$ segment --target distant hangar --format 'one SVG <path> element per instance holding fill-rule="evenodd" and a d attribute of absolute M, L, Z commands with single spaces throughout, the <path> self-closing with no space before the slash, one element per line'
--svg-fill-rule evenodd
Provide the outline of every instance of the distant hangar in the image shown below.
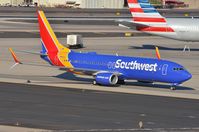
<path fill-rule="evenodd" d="M 0 0 L 0 5 L 11 5 L 15 6 L 22 5 L 33 5 L 51 7 L 66 7 L 83 8 L 113 8 L 120 9 L 125 7 L 126 5 L 127 7 L 127 0 Z M 199 0 L 179 0 L 182 1 L 189 5 L 189 8 L 199 8 Z M 149 0 L 150 2 L 155 3 L 161 3 L 165 0 Z"/>
<path fill-rule="evenodd" d="M 199 0 L 183 0 L 185 3 L 189 5 L 189 8 L 199 8 Z"/>
<path fill-rule="evenodd" d="M 33 0 L 33 3 L 37 3 L 41 5 L 54 6 L 64 5 L 68 7 L 85 8 L 123 8 L 124 6 L 124 0 Z"/>

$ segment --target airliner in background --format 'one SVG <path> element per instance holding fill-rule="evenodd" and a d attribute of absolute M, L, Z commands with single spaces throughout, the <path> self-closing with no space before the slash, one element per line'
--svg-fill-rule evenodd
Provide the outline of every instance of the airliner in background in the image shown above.
<path fill-rule="evenodd" d="M 107 86 L 112 86 L 122 84 L 127 80 L 136 80 L 144 82 L 159 82 L 168 83 L 171 85 L 171 89 L 175 89 L 175 85 L 176 86 L 190 79 L 192 76 L 183 66 L 174 62 L 169 61 L 161 59 L 157 47 L 156 50 L 157 58 L 150 58 L 132 57 L 112 55 L 97 54 L 96 52 L 80 53 L 72 50 L 60 44 L 47 19 L 43 11 L 38 11 L 38 19 L 41 39 L 42 49 L 40 53 L 36 53 L 39 55 L 52 66 L 56 68 L 61 68 L 73 73 L 76 74 L 90 75 L 94 77 L 93 83 L 102 85 Z M 15 61 L 15 65 L 18 64 L 24 64 L 29 65 L 28 63 L 24 63 L 19 60 L 16 55 L 10 47 L 10 51 Z M 36 54 L 35 52 L 32 54 Z"/>
<path fill-rule="evenodd" d="M 120 24 L 126 27 L 135 29 L 136 27 L 136 30 L 150 34 L 157 35 L 159 36 L 177 40 L 185 41 L 190 42 L 199 42 L 199 19 L 193 18 L 166 18 L 159 14 L 159 12 L 150 4 L 148 0 L 128 0 L 128 4 L 130 11 L 132 15 L 132 19 L 120 20 Z"/>

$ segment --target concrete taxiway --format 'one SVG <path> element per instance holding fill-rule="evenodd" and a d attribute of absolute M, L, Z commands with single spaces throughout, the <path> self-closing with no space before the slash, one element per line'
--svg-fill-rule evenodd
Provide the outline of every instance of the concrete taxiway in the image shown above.
<path fill-rule="evenodd" d="M 0 99 L 0 124 L 5 125 L 15 125 L 45 129 L 51 129 L 71 131 L 136 131 L 138 127 L 138 122 L 143 120 L 146 131 L 166 131 L 198 131 L 199 113 L 198 101 L 199 97 L 199 84 L 198 86 L 199 73 L 198 69 L 199 65 L 198 61 L 199 53 L 199 43 L 189 43 L 151 36 L 127 37 L 123 37 L 126 32 L 130 32 L 135 35 L 137 32 L 112 25 L 106 25 L 103 23 L 100 25 L 74 25 L 63 22 L 52 24 L 54 30 L 59 33 L 57 35 L 61 43 L 66 44 L 66 35 L 68 32 L 73 33 L 81 33 L 84 37 L 84 48 L 75 50 L 81 52 L 95 51 L 99 53 L 118 55 L 148 57 L 155 57 L 154 44 L 160 48 L 162 58 L 177 62 L 186 67 L 192 73 L 193 78 L 181 86 L 177 87 L 177 91 L 171 91 L 169 85 L 160 83 L 150 84 L 145 84 L 134 81 L 128 81 L 127 84 L 115 87 L 92 86 L 92 77 L 73 75 L 65 71 L 50 67 L 38 56 L 20 53 L 17 53 L 18 58 L 24 62 L 42 64 L 48 67 L 39 67 L 35 66 L 19 65 L 12 69 L 9 69 L 14 63 L 12 58 L 8 50 L 9 46 L 17 50 L 41 51 L 41 46 L 38 34 L 38 25 L 34 22 L 10 21 L 0 20 Z M 183 48 L 187 43 L 190 47 L 192 52 L 182 52 Z M 93 37 L 92 34 L 98 34 L 98 37 Z M 117 32 L 119 37 L 114 37 Z M 26 83 L 28 79 L 32 83 Z M 112 33 L 112 38 L 108 35 Z M 3 126 L 7 131 L 9 129 Z"/>
<path fill-rule="evenodd" d="M 198 70 L 198 43 L 189 44 L 193 51 L 189 52 L 182 52 L 183 48 L 186 43 L 178 41 L 157 37 L 134 37 L 128 38 L 120 37 L 115 38 L 115 37 L 110 38 L 108 37 L 104 38 L 98 37 L 100 38 L 84 38 L 84 48 L 76 50 L 80 52 L 93 51 L 97 51 L 98 53 L 111 54 L 115 54 L 131 56 L 151 57 L 155 57 L 154 45 L 159 45 L 162 58 L 174 61 L 179 63 L 186 67 L 193 75 L 193 78 L 179 87 L 177 87 L 177 91 L 169 91 L 169 85 L 166 85 L 159 83 L 154 84 L 156 85 L 148 84 L 147 85 L 138 83 L 135 81 L 131 81 L 124 85 L 116 88 L 96 86 L 91 85 L 93 79 L 90 77 L 75 76 L 64 71 L 55 68 L 49 67 L 40 67 L 20 65 L 11 70 L 9 69 L 14 63 L 12 58 L 8 50 L 9 47 L 20 50 L 25 50 L 40 51 L 41 47 L 39 38 L 4 38 L 0 39 L 1 45 L 1 54 L 0 58 L 1 62 L 0 69 L 0 80 L 6 82 L 14 82 L 25 83 L 27 79 L 31 80 L 32 84 L 39 85 L 44 85 L 66 87 L 64 86 L 75 88 L 83 89 L 108 90 L 112 90 L 116 92 L 134 93 L 145 94 L 164 96 L 199 99 L 199 87 L 197 81 L 199 77 Z M 17 53 L 18 57 L 25 62 L 37 63 L 47 65 L 44 61 L 39 58 L 39 56 L 23 54 Z M 64 44 L 66 41 L 65 37 L 58 40 L 60 40 Z"/>
<path fill-rule="evenodd" d="M 42 7 L 41 9 L 48 13 L 47 17 L 48 16 L 53 17 L 53 16 L 60 17 L 74 16 L 78 17 L 85 16 L 118 16 L 116 17 L 125 16 L 130 16 L 129 10 L 128 8 L 120 9 L 102 9 L 104 8 L 98 9 L 79 9 L 61 8 L 48 8 Z M 0 7 L 0 16 L 18 16 L 31 17 L 36 16 L 36 13 L 35 13 L 38 9 L 39 8 L 35 8 L 17 7 Z M 186 13 L 186 16 L 198 16 L 199 9 L 185 9 L 181 8 L 179 9 L 158 9 L 159 12 L 163 15 L 168 17 L 169 16 L 175 17 L 178 16 L 185 16 Z M 119 13 L 119 15 L 116 14 Z"/>

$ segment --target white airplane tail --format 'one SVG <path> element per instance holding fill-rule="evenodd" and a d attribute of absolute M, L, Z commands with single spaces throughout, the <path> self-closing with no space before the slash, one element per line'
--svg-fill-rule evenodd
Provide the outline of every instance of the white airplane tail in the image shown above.
<path fill-rule="evenodd" d="M 128 3 L 130 11 L 133 17 L 133 21 L 135 22 L 142 23 L 166 23 L 166 19 L 161 15 L 159 13 L 149 2 L 148 0 L 128 0 Z"/>
<path fill-rule="evenodd" d="M 137 30 L 145 32 L 174 32 L 174 30 L 170 27 L 167 25 L 167 21 L 166 21 L 165 17 L 164 17 L 155 9 L 153 5 L 150 4 L 148 0 L 128 0 L 128 4 L 130 11 L 132 15 L 132 22 L 135 24 L 137 24 Z"/>

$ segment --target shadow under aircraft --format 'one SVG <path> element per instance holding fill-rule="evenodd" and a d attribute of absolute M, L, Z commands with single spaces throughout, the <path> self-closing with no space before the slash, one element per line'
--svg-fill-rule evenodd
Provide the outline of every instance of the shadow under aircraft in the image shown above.
<path fill-rule="evenodd" d="M 78 84 L 90 84 L 93 80 L 94 79 L 90 78 L 79 77 L 76 75 L 69 72 L 65 72 L 56 76 L 53 76 L 60 79 L 65 79 L 73 81 L 77 81 Z M 137 81 L 129 81 L 124 83 L 126 84 L 124 85 L 129 86 L 140 86 L 152 88 L 158 88 L 169 89 L 171 88 L 167 85 L 155 83 L 156 84 L 152 83 L 148 83 Z M 178 88 L 177 86 L 176 89 L 179 90 L 194 90 L 193 88 L 181 86 Z M 118 84 L 117 86 L 119 87 L 120 85 Z M 69 83 L 71 82 L 67 82 L 65 83 Z M 62 70 L 61 68 L 60 70 Z"/>
<path fill-rule="evenodd" d="M 149 44 L 145 44 L 141 46 L 129 46 L 129 49 L 145 49 L 154 50 L 154 47 L 156 47 L 156 45 Z M 157 47 L 161 50 L 165 50 L 178 51 L 183 51 L 184 48 L 171 48 L 169 47 L 159 46 Z M 199 49 L 197 48 L 195 49 L 191 49 L 191 51 L 199 51 Z"/>

